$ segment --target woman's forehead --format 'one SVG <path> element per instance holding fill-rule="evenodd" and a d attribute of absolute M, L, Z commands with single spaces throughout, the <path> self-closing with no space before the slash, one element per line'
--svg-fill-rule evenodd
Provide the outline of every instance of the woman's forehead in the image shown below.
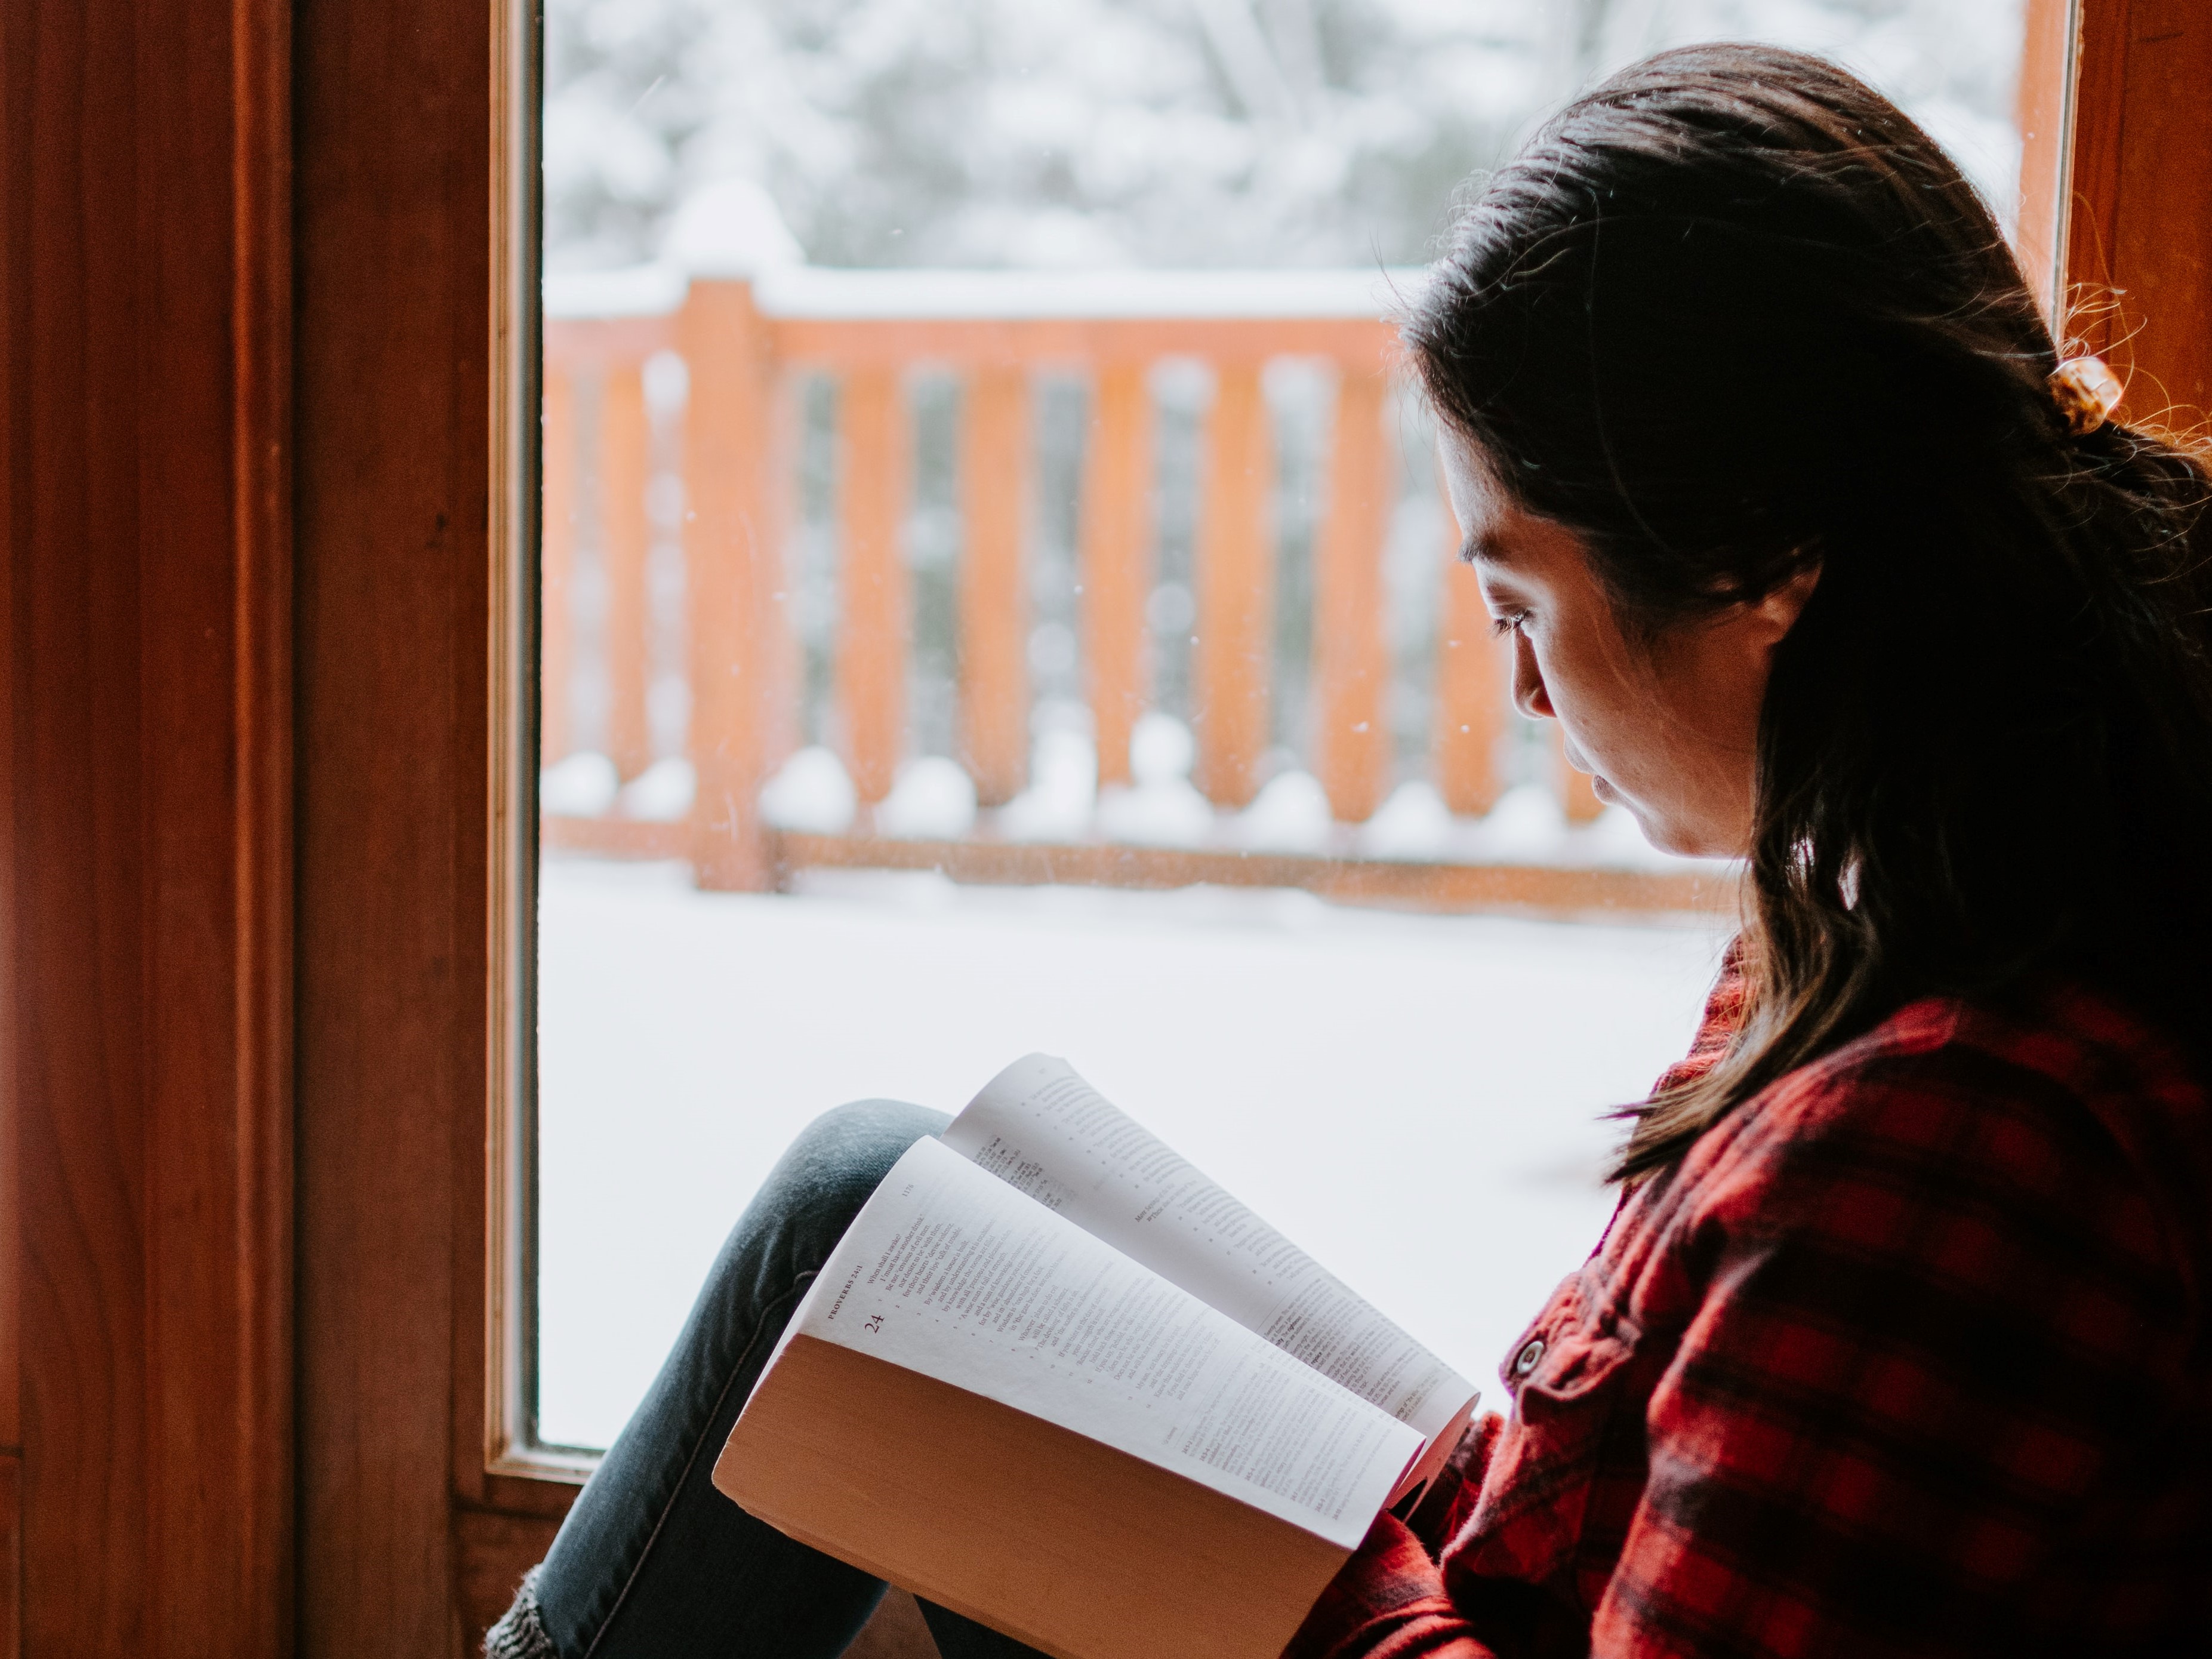
<path fill-rule="evenodd" d="M 1468 562 L 1495 565 L 1510 562 L 1515 521 L 1526 514 L 1499 480 L 1487 458 L 1473 441 L 1446 428 L 1438 434 L 1439 454 L 1461 536 L 1461 556 Z"/>
<path fill-rule="evenodd" d="M 1487 530 L 1510 506 L 1486 456 L 1470 441 L 1446 428 L 1437 435 L 1439 458 L 1455 509 L 1459 514 L 1462 531 L 1472 536 L 1477 530 Z"/>

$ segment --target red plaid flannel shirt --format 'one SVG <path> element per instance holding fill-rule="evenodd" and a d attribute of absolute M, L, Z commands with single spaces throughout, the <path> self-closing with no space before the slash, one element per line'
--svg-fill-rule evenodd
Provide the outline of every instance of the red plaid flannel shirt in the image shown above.
<path fill-rule="evenodd" d="M 1597 1250 L 1516 1342 L 1502 1371 L 1511 1414 L 1487 1419 L 1407 1527 L 1385 1516 L 1307 1620 L 1290 1659 L 1549 1659 L 1549 1656 L 2160 1655 L 2212 1654 L 2212 1109 L 2184 1057 L 2122 1007 L 2079 988 L 2055 988 L 2006 1011 L 1950 999 L 1912 1003 L 1860 1040 L 1785 1078 L 1705 1135 L 1674 1170 L 1630 1196 Z M 1724 976 L 1686 1067 L 1710 1064 L 1735 1018 L 1738 992 Z"/>

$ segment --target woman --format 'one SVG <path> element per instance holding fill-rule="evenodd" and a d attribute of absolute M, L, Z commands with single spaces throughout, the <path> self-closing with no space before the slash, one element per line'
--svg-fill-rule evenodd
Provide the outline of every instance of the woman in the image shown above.
<path fill-rule="evenodd" d="M 1447 478 L 1487 605 L 1512 643 L 1520 707 L 1563 723 L 1569 756 L 1662 848 L 1745 859 L 1747 919 L 1692 1054 L 1629 1114 L 1613 1224 L 1506 1358 L 1510 1419 L 1486 1419 L 1410 1522 L 1381 1519 L 1293 1644 L 1297 1659 L 1674 1654 L 2175 1653 L 2202 1649 L 2212 1523 L 2212 1127 L 2204 1010 L 2212 977 L 2212 584 L 2203 570 L 2208 475 L 2191 454 L 2108 419 L 2114 391 L 2094 359 L 2064 365 L 1988 212 L 1937 148 L 1881 97 L 1830 65 L 1780 50 L 1717 46 L 1661 55 L 1571 106 L 1473 198 L 1405 332 L 1443 429 Z M 853 1211 L 931 1114 L 873 1104 L 817 1124 L 741 1223 L 677 1352 L 490 1648 L 495 1654 L 836 1654 L 873 1605 L 873 1582 L 768 1533 L 713 1496 L 705 1474 L 777 1328 Z M 947 1659 L 1021 1649 L 932 1608 Z"/>

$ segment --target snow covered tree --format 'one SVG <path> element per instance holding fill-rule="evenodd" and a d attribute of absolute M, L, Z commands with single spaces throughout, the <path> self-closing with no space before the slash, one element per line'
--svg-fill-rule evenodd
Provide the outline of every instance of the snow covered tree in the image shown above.
<path fill-rule="evenodd" d="M 1689 39 L 1757 36 L 1826 51 L 1868 73 L 1952 145 L 1993 195 L 2008 196 L 2020 0 L 552 0 L 548 11 L 545 148 L 549 258 L 556 268 L 617 264 L 652 257 L 672 211 L 689 191 L 734 175 L 765 185 L 811 258 L 819 264 L 1053 266 L 1345 264 L 1419 259 L 1440 227 L 1454 186 L 1500 156 L 1541 112 L 1597 75 L 1655 47 Z"/>

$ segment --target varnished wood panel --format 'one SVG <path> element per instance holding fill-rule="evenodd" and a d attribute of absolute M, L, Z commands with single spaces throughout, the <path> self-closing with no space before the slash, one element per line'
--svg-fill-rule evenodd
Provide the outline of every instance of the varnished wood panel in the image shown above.
<path fill-rule="evenodd" d="M 13 1060 L 24 1251 L 25 1565 L 34 1583 L 50 1569 L 94 1586 L 138 1577 L 149 1565 L 143 1527 L 149 1375 L 143 1349 L 143 1118 L 137 1037 L 143 1011 L 129 990 L 143 973 L 141 899 L 135 882 L 139 695 L 135 653 L 137 505 L 131 492 L 99 488 L 129 468 L 137 436 L 122 416 L 131 393 L 127 222 L 111 214 L 104 242 L 67 212 L 76 191 L 128 200 L 129 125 L 102 129 L 78 86 L 38 79 L 13 115 L 34 120 L 59 155 L 32 157 L 11 142 L 9 198 L 24 202 L 21 247 L 45 276 L 66 274 L 68 286 L 36 282 L 9 376 L 29 405 L 9 459 L 28 498 L 14 547 L 15 810 L 17 865 L 10 952 L 17 1006 Z M 145 1591 L 137 1587 L 100 1605 L 34 1604 L 24 1621 L 32 1650 L 125 1651 L 146 1636 Z M 39 54 L 127 71 L 131 41 L 88 38 L 90 19 L 64 22 L 57 8 L 12 16 L 11 72 Z M 103 385 L 119 408 L 70 396 L 70 386 Z M 73 546 L 55 546 L 46 533 L 74 520 Z M 105 340 L 88 325 L 95 306 L 112 319 Z M 93 765 L 94 744 L 123 762 L 110 769 Z M 106 843 L 109 857 L 68 857 Z"/>
<path fill-rule="evenodd" d="M 6 556 L 0 558 L 0 779 L 15 780 L 15 555 L 27 543 L 31 522 L 26 441 L 33 425 L 24 360 L 30 341 L 30 287 L 27 259 L 28 202 L 16 157 L 27 152 L 27 64 L 21 50 L 22 21 L 13 7 L 0 5 L 0 533 L 6 537 Z M 0 1455 L 9 1463 L 0 1562 L 7 1589 L 0 1605 L 0 1659 L 16 1659 L 21 1651 L 21 1248 L 17 1121 L 21 1093 L 6 1058 L 20 1052 L 14 979 L 13 919 L 16 915 L 15 817 L 12 795 L 0 805 L 0 926 L 9 929 L 6 949 L 0 949 Z"/>
<path fill-rule="evenodd" d="M 11 1453 L 0 1455 L 0 1659 L 20 1659 L 21 1650 L 21 1461 L 20 1455 Z"/>
<path fill-rule="evenodd" d="M 282 218 L 261 193 L 282 183 L 264 120 L 282 118 L 282 17 L 146 6 L 125 20 L 22 7 L 11 15 L 10 114 L 35 114 L 33 145 L 10 123 L 10 269 L 27 275 L 9 310 L 10 494 L 13 911 L 11 1091 L 27 1216 L 25 1344 L 27 1618 L 34 1650 L 94 1651 L 127 1636 L 147 1651 L 271 1651 L 280 1629 L 288 1370 L 283 1347 L 283 784 L 282 350 Z"/>
<path fill-rule="evenodd" d="M 288 9 L 266 0 L 152 0 L 130 6 L 20 0 L 5 9 L 5 149 L 8 623 L 6 1085 L 13 1267 L 7 1438 L 5 1637 L 33 1654 L 271 1655 L 290 1638 L 289 380 Z"/>
<path fill-rule="evenodd" d="M 2212 398 L 2212 11 L 2200 0 L 2133 0 L 2129 10 L 2119 185 L 2112 254 L 2126 290 L 2125 311 L 2140 319 L 2141 331 L 2128 344 L 2137 380 L 2130 397 L 2131 413 L 2185 429 L 2199 428 Z"/>
<path fill-rule="evenodd" d="M 319 1659 L 451 1654 L 460 1639 L 449 1474 L 459 1418 L 483 1411 L 483 1170 L 489 1022 L 487 1006 L 490 451 L 491 20 L 489 9 L 409 0 L 303 0 L 297 11 L 298 532 L 300 1286 L 301 1650 Z M 456 1351 L 473 1357 L 474 1376 L 457 1376 Z"/>
<path fill-rule="evenodd" d="M 2212 10 L 2197 0 L 2079 0 L 2068 261 L 2074 307 L 2069 331 L 2089 348 L 2106 354 L 2128 384 L 2123 418 L 2187 430 L 2200 427 L 2212 398 Z"/>
<path fill-rule="evenodd" d="M 465 1506 L 456 1508 L 453 1522 L 458 1595 L 463 1653 L 473 1655 L 480 1650 L 484 1632 L 507 1610 L 525 1573 L 544 1559 L 559 1525 L 556 1520 Z"/>

